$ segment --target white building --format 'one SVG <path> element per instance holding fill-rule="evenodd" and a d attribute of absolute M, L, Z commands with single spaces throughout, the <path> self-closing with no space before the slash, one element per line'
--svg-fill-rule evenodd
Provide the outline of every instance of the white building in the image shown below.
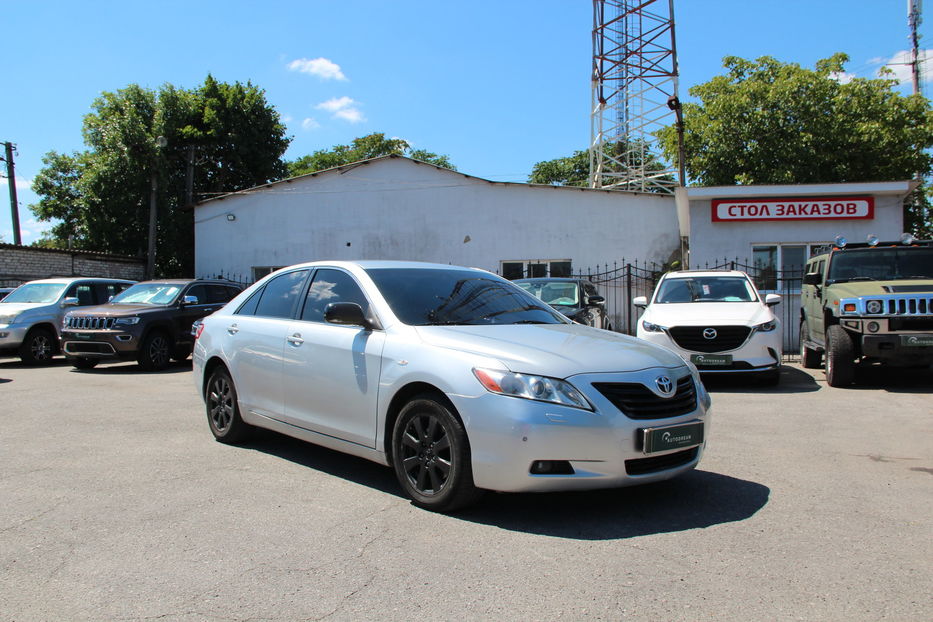
<path fill-rule="evenodd" d="M 201 202 L 195 208 L 196 274 L 202 276 L 224 274 L 250 281 L 277 267 L 318 259 L 395 259 L 428 261 L 477 267 L 511 276 L 521 269 L 559 274 L 625 258 L 665 262 L 680 245 L 674 200 L 669 196 L 489 181 L 398 156 L 388 156 L 274 183 Z"/>

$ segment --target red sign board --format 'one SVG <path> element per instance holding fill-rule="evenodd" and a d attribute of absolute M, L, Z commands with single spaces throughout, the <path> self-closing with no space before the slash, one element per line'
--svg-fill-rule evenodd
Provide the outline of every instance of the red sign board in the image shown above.
<path fill-rule="evenodd" d="M 862 197 L 777 198 L 761 199 L 716 199 L 712 201 L 712 222 L 746 221 L 822 220 L 853 219 L 874 219 L 874 196 Z"/>

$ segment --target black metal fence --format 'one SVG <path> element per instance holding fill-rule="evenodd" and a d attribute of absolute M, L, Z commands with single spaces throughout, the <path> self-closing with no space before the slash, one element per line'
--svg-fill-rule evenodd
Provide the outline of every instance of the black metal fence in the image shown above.
<path fill-rule="evenodd" d="M 622 259 L 621 261 L 574 270 L 570 273 L 550 274 L 547 264 L 535 267 L 534 276 L 545 276 L 583 278 L 593 282 L 605 298 L 607 310 L 613 330 L 631 335 L 636 334 L 636 324 L 642 311 L 633 305 L 633 300 L 640 296 L 650 298 L 661 276 L 672 268 L 667 265 L 654 262 Z M 800 287 L 802 282 L 803 269 L 782 270 L 756 265 L 748 260 L 730 259 L 725 258 L 721 261 L 690 266 L 695 270 L 738 270 L 746 272 L 752 279 L 762 294 L 775 293 L 782 295 L 782 303 L 775 308 L 775 314 L 782 320 L 784 360 L 796 360 L 799 356 Z M 248 275 L 222 272 L 214 277 L 226 279 L 248 287 L 254 280 Z"/>

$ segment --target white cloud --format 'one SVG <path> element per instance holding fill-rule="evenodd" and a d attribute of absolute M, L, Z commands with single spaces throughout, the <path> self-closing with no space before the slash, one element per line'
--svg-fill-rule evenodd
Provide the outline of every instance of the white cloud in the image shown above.
<path fill-rule="evenodd" d="M 319 123 L 313 118 L 309 117 L 304 119 L 301 124 L 302 128 L 307 131 L 317 129 L 321 127 Z"/>
<path fill-rule="evenodd" d="M 850 82 L 857 77 L 855 74 L 843 72 L 832 72 L 829 77 L 835 80 L 841 84 L 846 84 Z"/>
<path fill-rule="evenodd" d="M 332 114 L 333 118 L 340 119 L 352 123 L 359 123 L 365 121 L 365 117 L 359 108 L 359 103 L 347 96 L 337 98 L 333 98 L 317 105 L 315 108 L 326 111 Z"/>
<path fill-rule="evenodd" d="M 324 80 L 330 80 L 347 81 L 346 77 L 343 73 L 339 65 L 326 58 L 321 57 L 314 59 L 297 59 L 290 62 L 287 66 L 290 71 L 296 71 L 316 76 Z"/>
<path fill-rule="evenodd" d="M 912 69 L 911 65 L 912 57 L 912 52 L 904 50 L 898 52 L 888 59 L 880 58 L 871 59 L 870 63 L 875 64 L 879 64 L 887 68 L 893 72 L 895 78 L 903 85 L 910 85 L 912 82 Z M 919 50 L 921 62 L 921 83 L 928 83 L 933 77 L 933 65 L 928 61 L 933 60 L 933 50 Z"/>
<path fill-rule="evenodd" d="M 32 179 L 26 179 L 17 177 L 15 184 L 17 191 L 31 191 Z M 7 193 L 9 184 L 4 172 L 4 176 L 0 178 L 0 187 L 4 188 L 4 192 Z"/>

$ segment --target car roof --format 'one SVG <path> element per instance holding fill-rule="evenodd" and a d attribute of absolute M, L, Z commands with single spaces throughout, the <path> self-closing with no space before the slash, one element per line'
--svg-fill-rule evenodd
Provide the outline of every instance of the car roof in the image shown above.
<path fill-rule="evenodd" d="M 585 279 L 569 277 L 533 277 L 529 278 L 516 279 L 512 281 L 514 282 L 534 283 L 539 282 L 568 282 L 577 283 L 585 281 Z"/>
<path fill-rule="evenodd" d="M 321 260 L 291 265 L 286 268 L 313 267 L 320 267 L 359 268 L 364 270 L 388 268 L 419 269 L 471 270 L 480 272 L 489 273 L 488 271 L 478 268 L 447 264 L 411 261 L 391 260 L 376 260 L 332 261 Z"/>
<path fill-rule="evenodd" d="M 675 271 L 669 272 L 664 275 L 664 279 L 671 278 L 706 277 L 720 277 L 725 276 L 743 278 L 749 278 L 745 272 L 736 270 L 684 270 L 682 271 Z"/>
<path fill-rule="evenodd" d="M 142 281 L 137 284 L 173 284 L 177 285 L 198 284 L 217 284 L 229 286 L 242 287 L 239 283 L 224 280 L 214 279 L 151 279 L 153 280 Z"/>
<path fill-rule="evenodd" d="M 50 284 L 69 284 L 80 281 L 93 281 L 113 283 L 135 283 L 135 281 L 127 279 L 123 279 L 91 277 L 59 277 L 57 278 L 50 278 L 33 280 L 23 284 L 41 283 Z"/>

